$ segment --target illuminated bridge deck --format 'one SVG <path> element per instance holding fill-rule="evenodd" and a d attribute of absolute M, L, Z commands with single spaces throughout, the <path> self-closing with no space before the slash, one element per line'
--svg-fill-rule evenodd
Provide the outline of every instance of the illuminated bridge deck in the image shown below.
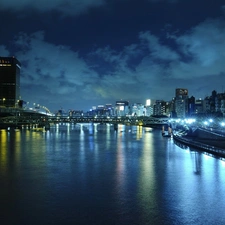
<path fill-rule="evenodd" d="M 35 114 L 28 113 L 26 114 L 22 113 L 18 114 L 18 113 L 15 115 L 6 117 L 2 117 L 0 120 L 0 128 L 10 127 L 14 127 L 16 126 L 18 127 L 30 125 L 37 124 L 40 126 L 45 126 L 46 124 L 65 123 L 108 123 L 115 124 L 136 125 L 153 127 L 160 126 L 164 125 L 168 123 L 168 118 L 143 117 L 101 117 L 97 116 L 93 117 L 84 117 L 80 116 L 80 117 L 58 116 L 48 116 L 48 115 L 33 113 Z"/>

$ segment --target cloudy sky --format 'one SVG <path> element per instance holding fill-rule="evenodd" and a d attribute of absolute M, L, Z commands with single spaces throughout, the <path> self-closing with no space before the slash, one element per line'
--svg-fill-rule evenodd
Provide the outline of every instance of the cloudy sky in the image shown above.
<path fill-rule="evenodd" d="M 219 0 L 41 0 L 37 1 L 29 0 L 0 0 L 0 56 L 14 56 L 22 63 L 21 76 L 21 95 L 22 99 L 31 103 L 37 103 L 45 106 L 54 111 L 62 108 L 66 110 L 71 109 L 88 110 L 95 105 L 113 104 L 120 99 L 127 100 L 131 103 L 145 103 L 146 99 L 170 100 L 174 97 L 176 88 L 187 88 L 191 97 L 202 98 L 211 94 L 212 90 L 223 93 L 225 89 L 225 0 Z"/>

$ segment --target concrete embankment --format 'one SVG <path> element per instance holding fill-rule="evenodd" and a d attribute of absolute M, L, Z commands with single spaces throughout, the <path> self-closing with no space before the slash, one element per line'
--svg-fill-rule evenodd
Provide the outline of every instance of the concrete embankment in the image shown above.
<path fill-rule="evenodd" d="M 202 129 L 203 128 L 198 128 L 193 131 L 192 131 L 185 135 L 181 135 L 178 133 L 173 135 L 174 140 L 182 143 L 188 146 L 193 147 L 195 148 L 214 155 L 225 158 L 225 136 L 221 134 L 219 134 L 210 130 Z"/>

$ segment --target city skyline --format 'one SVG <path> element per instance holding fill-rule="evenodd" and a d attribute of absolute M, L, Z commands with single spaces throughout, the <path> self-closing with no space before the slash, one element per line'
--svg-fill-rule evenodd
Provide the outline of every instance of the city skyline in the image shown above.
<path fill-rule="evenodd" d="M 135 103 L 142 103 L 148 98 L 169 101 L 174 97 L 176 88 L 185 88 L 189 90 L 189 95 L 198 98 L 203 98 L 210 95 L 212 90 L 219 92 L 224 92 L 225 72 L 224 58 L 225 54 L 225 3 L 221 0 L 201 0 L 197 1 L 191 0 L 108 0 L 83 0 L 67 1 L 67 5 L 63 0 L 49 1 L 40 0 L 38 4 L 30 0 L 18 1 L 14 0 L 0 1 L 0 19 L 5 23 L 1 26 L 0 49 L 0 57 L 15 56 L 21 63 L 21 76 L 20 80 L 21 92 L 21 98 L 25 101 L 33 102 L 46 106 L 52 111 L 62 108 L 66 109 L 80 109 L 87 111 L 93 105 L 105 104 L 109 103 L 113 104 L 118 100 L 123 99 Z"/>

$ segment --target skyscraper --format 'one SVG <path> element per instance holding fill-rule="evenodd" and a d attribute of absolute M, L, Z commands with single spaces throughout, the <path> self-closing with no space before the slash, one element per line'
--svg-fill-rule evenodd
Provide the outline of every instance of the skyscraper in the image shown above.
<path fill-rule="evenodd" d="M 14 57 L 0 57 L 0 106 L 12 107 L 16 107 L 17 102 L 20 98 L 20 71 L 21 65 L 19 61 Z"/>

